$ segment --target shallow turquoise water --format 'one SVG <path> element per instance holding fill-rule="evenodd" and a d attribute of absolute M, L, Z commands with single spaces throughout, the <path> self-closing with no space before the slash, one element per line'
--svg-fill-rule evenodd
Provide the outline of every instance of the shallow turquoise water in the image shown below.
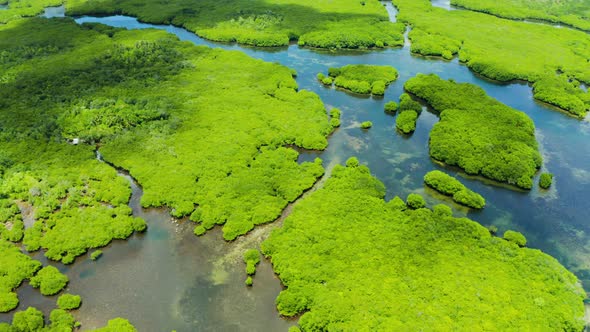
<path fill-rule="evenodd" d="M 404 198 L 411 192 L 423 193 L 430 206 L 443 201 L 453 206 L 457 215 L 465 215 L 485 225 L 496 225 L 500 230 L 513 229 L 523 232 L 528 238 L 530 247 L 538 248 L 552 255 L 578 275 L 590 290 L 590 229 L 586 213 L 590 207 L 590 119 L 580 121 L 535 101 L 527 83 L 498 84 L 479 77 L 455 60 L 447 61 L 410 55 L 408 48 L 366 52 L 336 52 L 302 49 L 295 45 L 283 48 L 265 49 L 243 47 L 206 41 L 181 28 L 144 24 L 131 17 L 112 16 L 103 18 L 85 17 L 76 19 L 77 23 L 96 22 L 131 29 L 157 28 L 163 29 L 195 44 L 232 50 L 240 50 L 255 58 L 281 63 L 296 70 L 299 87 L 318 93 L 328 108 L 337 107 L 342 110 L 342 127 L 331 136 L 329 147 L 324 151 L 301 151 L 301 160 L 310 160 L 319 156 L 326 166 L 344 162 L 349 156 L 357 156 L 388 188 L 388 198 L 398 195 Z M 131 204 L 136 214 L 149 222 L 148 232 L 125 241 L 117 241 L 104 250 L 104 256 L 95 263 L 83 258 L 70 267 L 59 267 L 71 277 L 70 291 L 84 296 L 84 305 L 75 315 L 88 327 L 103 325 L 107 319 L 117 316 L 129 318 L 141 331 L 161 331 L 175 329 L 179 331 L 271 331 L 286 330 L 293 322 L 280 319 L 274 307 L 274 299 L 282 287 L 265 260 L 257 273 L 252 290 L 244 286 L 244 264 L 238 259 L 242 248 L 256 242 L 258 235 L 249 235 L 231 244 L 222 241 L 219 232 L 211 232 L 200 238 L 193 237 L 191 225 L 172 220 L 164 209 L 140 209 L 138 202 L 140 191 L 135 185 Z M 444 168 L 448 173 L 459 176 L 466 185 L 486 197 L 487 205 L 483 211 L 472 211 L 453 204 L 451 200 L 424 188 L 422 177 L 427 171 L 443 168 L 430 160 L 428 153 L 428 133 L 439 118 L 427 108 L 420 116 L 415 133 L 408 137 L 395 132 L 395 118 L 384 113 L 383 106 L 388 100 L 397 100 L 403 89 L 403 83 L 418 73 L 434 73 L 446 79 L 478 84 L 491 96 L 510 106 L 527 113 L 535 122 L 537 135 L 545 162 L 542 170 L 555 174 L 553 186 L 548 192 L 535 188 L 529 193 L 469 177 L 454 168 Z M 324 87 L 314 77 L 319 72 L 327 72 L 328 67 L 352 63 L 388 64 L 398 69 L 401 77 L 387 89 L 384 98 L 363 97 Z M 24 306 L 30 302 L 46 308 L 53 299 L 35 297 L 26 285 L 19 292 Z M 359 128 L 360 121 L 373 121 L 373 128 L 365 132 Z"/>

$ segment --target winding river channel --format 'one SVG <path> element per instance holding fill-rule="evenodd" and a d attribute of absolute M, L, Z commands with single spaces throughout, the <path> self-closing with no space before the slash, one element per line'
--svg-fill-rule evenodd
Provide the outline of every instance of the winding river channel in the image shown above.
<path fill-rule="evenodd" d="M 94 22 L 130 29 L 163 29 L 195 44 L 241 51 L 255 58 L 280 63 L 296 70 L 299 87 L 317 93 L 328 107 L 339 107 L 342 111 L 342 127 L 333 134 L 325 151 L 301 151 L 300 160 L 323 159 L 325 166 L 341 163 L 351 156 L 358 156 L 386 186 L 388 198 L 398 195 L 405 198 L 411 191 L 423 194 L 430 206 L 442 201 L 454 207 L 455 215 L 464 215 L 485 225 L 496 225 L 501 233 L 507 229 L 519 230 L 527 236 L 530 247 L 540 249 L 554 256 L 582 280 L 586 289 L 590 289 L 590 191 L 590 119 L 578 120 L 533 99 L 530 85 L 526 83 L 497 84 L 476 75 L 456 60 L 448 61 L 411 55 L 408 47 L 375 51 L 334 52 L 311 50 L 292 45 L 288 47 L 264 49 L 209 42 L 184 29 L 172 26 L 143 24 L 130 16 L 78 17 L 77 23 Z M 245 274 L 241 256 L 243 249 L 257 245 L 277 223 L 266 225 L 231 243 L 224 242 L 218 229 L 198 238 L 192 235 L 192 223 L 172 219 L 166 209 L 144 209 L 140 207 L 141 189 L 133 179 L 121 172 L 131 182 L 133 193 L 130 203 L 135 215 L 146 219 L 149 228 L 145 234 L 134 235 L 128 241 L 116 241 L 104 250 L 103 257 L 95 262 L 83 256 L 70 266 L 55 264 L 70 277 L 69 292 L 82 295 L 85 304 L 74 314 L 86 329 L 101 326 L 109 319 L 118 316 L 127 318 L 141 331 L 285 331 L 296 321 L 279 318 L 273 302 L 281 289 L 280 282 L 273 273 L 269 261 L 263 260 L 250 289 L 244 285 Z M 424 188 L 422 178 L 426 172 L 443 167 L 430 160 L 428 153 L 428 134 L 439 117 L 428 109 L 421 113 L 414 135 L 403 136 L 395 132 L 395 118 L 384 113 L 383 106 L 388 100 L 397 100 L 403 91 L 403 83 L 418 73 L 434 73 L 446 79 L 477 84 L 491 96 L 512 107 L 524 112 L 534 120 L 544 161 L 543 170 L 555 174 L 554 184 L 549 191 L 534 189 L 528 193 L 467 175 L 456 169 L 445 168 L 446 172 L 459 177 L 470 188 L 486 196 L 487 206 L 481 211 L 472 211 L 456 205 L 449 199 Z M 384 98 L 361 97 L 322 86 L 315 78 L 317 72 L 327 72 L 328 67 L 357 64 L 393 65 L 401 75 L 387 90 Z M 24 284 L 19 291 L 22 308 L 31 305 L 46 309 L 53 305 L 55 298 L 43 298 Z M 365 132 L 359 128 L 359 122 L 373 121 L 373 128 Z M 46 16 L 63 16 L 63 10 L 52 8 Z M 386 3 L 389 14 L 395 15 L 395 8 Z M 0 320 L 6 320 L 8 315 L 0 315 Z M 40 253 L 35 258 L 45 261 Z"/>

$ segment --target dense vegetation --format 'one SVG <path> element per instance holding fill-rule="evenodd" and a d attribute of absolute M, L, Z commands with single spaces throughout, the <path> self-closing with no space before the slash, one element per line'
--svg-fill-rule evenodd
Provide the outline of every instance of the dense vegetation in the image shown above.
<path fill-rule="evenodd" d="M 46 266 L 41 269 L 34 277 L 30 278 L 30 284 L 35 288 L 39 288 L 42 295 L 55 295 L 65 287 L 69 280 L 67 276 L 62 274 L 56 267 L 52 266 Z"/>
<path fill-rule="evenodd" d="M 8 5 L 6 9 L 0 10 L 0 23 L 6 23 L 10 21 L 24 17 L 29 17 L 36 16 L 44 12 L 44 8 L 52 6 L 57 6 L 62 4 L 64 0 L 0 0 L 0 4 Z"/>
<path fill-rule="evenodd" d="M 548 189 L 552 184 L 553 178 L 553 174 L 549 173 L 543 173 L 540 175 L 539 182 L 539 186 L 544 189 Z"/>
<path fill-rule="evenodd" d="M 527 241 L 525 237 L 522 233 L 510 230 L 508 230 L 504 232 L 503 238 L 516 244 L 521 247 L 525 246 Z"/>
<path fill-rule="evenodd" d="M 515 185 L 529 190 L 532 186 L 532 178 L 542 163 L 535 136 L 535 128 L 531 119 L 525 114 L 509 107 L 486 95 L 483 89 L 471 84 L 464 84 L 443 80 L 433 74 L 429 75 L 420 74 L 406 82 L 404 86 L 407 91 L 425 100 L 435 110 L 440 113 L 440 122 L 433 127 L 430 136 L 430 156 L 449 165 L 457 165 L 470 174 L 480 174 L 485 177 Z"/>
<path fill-rule="evenodd" d="M 78 309 L 81 305 L 81 297 L 78 295 L 66 294 L 64 294 L 59 297 L 57 301 L 57 305 L 59 309 L 68 310 Z"/>
<path fill-rule="evenodd" d="M 428 186 L 445 195 L 451 196 L 455 202 L 474 208 L 479 209 L 483 208 L 485 205 L 485 199 L 477 193 L 472 191 L 455 178 L 443 172 L 436 170 L 434 170 L 427 173 L 424 177 L 424 181 Z"/>
<path fill-rule="evenodd" d="M 290 145 L 320 150 L 327 146 L 326 136 L 333 130 L 320 99 L 308 91 L 298 91 L 290 70 L 281 66 L 252 59 L 241 53 L 190 45 L 160 31 L 125 31 L 97 25 L 78 26 L 70 20 L 51 20 L 32 19 L 10 23 L 0 30 L 0 47 L 10 54 L 2 64 L 3 72 L 0 99 L 4 109 L 0 116 L 8 153 L 7 164 L 16 165 L 6 170 L 9 182 L 3 181 L 10 198 L 31 201 L 40 220 L 26 233 L 24 243 L 31 250 L 45 247 L 47 257 L 68 263 L 88 249 L 103 246 L 113 238 L 125 238 L 135 230 L 143 230 L 144 222 L 130 216 L 130 210 L 126 205 L 130 192 L 128 183 L 107 166 L 95 160 L 91 147 L 44 142 L 78 138 L 87 142 L 100 142 L 100 150 L 106 160 L 128 170 L 143 186 L 142 206 L 169 206 L 176 217 L 191 215 L 191 219 L 201 223 L 195 232 L 200 234 L 218 224 L 224 224 L 224 237 L 230 240 L 252 229 L 254 225 L 274 220 L 285 206 L 313 184 L 323 173 L 321 162 L 297 164 L 297 152 L 281 146 Z M 11 56 L 28 48 L 46 50 L 33 57 Z M 93 221 L 81 228 L 80 220 Z M 24 172 L 23 164 L 29 165 L 30 171 Z M 93 236 L 78 236 L 87 232 Z"/>
<path fill-rule="evenodd" d="M 386 103 L 384 107 L 384 110 L 386 113 L 393 114 L 397 111 L 399 106 L 398 105 L 395 101 L 390 101 Z"/>
<path fill-rule="evenodd" d="M 12 324 L 4 323 L 0 323 L 0 332 L 70 332 L 78 329 L 79 324 L 70 313 L 62 309 L 56 309 L 52 310 L 49 316 L 50 324 L 45 325 L 45 318 L 42 312 L 32 306 L 23 311 L 16 312 L 13 317 Z M 117 318 L 109 321 L 107 326 L 93 331 L 95 332 L 135 332 L 137 331 L 126 319 Z"/>
<path fill-rule="evenodd" d="M 408 209 L 401 207 L 399 197 L 387 203 L 383 200 L 385 189 L 382 183 L 370 175 L 369 169 L 353 161 L 346 167 L 336 166 L 323 187 L 301 201 L 279 229 L 275 229 L 262 245 L 263 253 L 271 258 L 275 270 L 286 287 L 277 298 L 277 308 L 282 315 L 293 316 L 303 312 L 299 322 L 301 331 L 384 330 L 420 331 L 479 330 L 582 331 L 584 324 L 584 294 L 575 277 L 551 257 L 537 250 L 522 248 L 509 241 L 491 236 L 487 229 L 469 219 L 452 217 L 450 208 L 438 206 L 432 211 L 426 208 Z"/>
<path fill-rule="evenodd" d="M 257 1 L 240 0 L 225 2 L 209 0 L 196 1 L 188 0 L 177 0 L 173 2 L 162 2 L 154 0 L 105 0 L 101 1 L 73 0 L 66 3 L 67 14 L 73 15 L 96 14 L 102 15 L 121 13 L 137 17 L 143 21 L 151 23 L 172 24 L 184 27 L 202 37 L 213 40 L 260 46 L 286 46 L 290 40 L 298 40 L 300 45 L 322 48 L 367 48 L 403 45 L 403 24 L 389 22 L 387 12 L 377 0 L 346 0 L 335 2 L 304 0 L 285 0 Z"/>
<path fill-rule="evenodd" d="M 418 117 L 422 110 L 421 105 L 416 101 L 411 98 L 407 93 L 403 93 L 400 97 L 399 106 L 399 112 L 396 119 L 396 129 L 405 134 L 410 134 L 415 131 Z"/>
<path fill-rule="evenodd" d="M 513 19 L 535 19 L 558 23 L 563 23 L 583 30 L 590 31 L 590 1 L 586 0 L 560 0 L 562 1 L 549 0 L 451 0 L 452 4 L 469 9 L 492 14 L 498 16 Z"/>
<path fill-rule="evenodd" d="M 430 0 L 393 0 L 394 5 L 399 9 L 398 21 L 411 24 L 412 28 L 410 35 L 413 51 L 425 55 L 440 55 L 446 58 L 458 55 L 460 61 L 479 74 L 495 80 L 508 81 L 519 79 L 534 82 L 550 79 L 546 83 L 550 88 L 536 89 L 535 97 L 550 102 L 555 99 L 555 105 L 563 108 L 576 116 L 580 116 L 578 109 L 581 102 L 585 104 L 588 111 L 588 93 L 569 96 L 569 86 L 553 80 L 553 73 L 560 72 L 568 79 L 590 83 L 590 68 L 588 61 L 590 57 L 590 36 L 583 32 L 570 29 L 560 29 L 545 25 L 516 22 L 476 12 L 460 10 L 450 11 L 432 6 Z M 540 1 L 539 6 L 544 6 L 545 1 Z M 544 91 L 545 96 L 536 97 Z M 482 1 L 487 4 L 492 1 Z M 525 0 L 521 2 L 534 2 Z"/>
<path fill-rule="evenodd" d="M 319 73 L 317 77 L 323 84 L 330 86 L 333 82 L 335 86 L 355 93 L 362 94 L 384 95 L 386 87 L 398 78 L 398 73 L 396 69 L 390 66 L 366 65 L 347 65 L 340 68 L 329 68 L 329 76 L 325 76 L 323 73 Z"/>
<path fill-rule="evenodd" d="M 0 312 L 7 312 L 17 307 L 19 302 L 17 295 L 14 291 L 24 280 L 29 279 L 40 269 L 42 264 L 38 261 L 34 260 L 20 251 L 16 246 L 4 240 L 0 240 L 0 274 L 3 278 L 0 278 Z"/>
<path fill-rule="evenodd" d="M 583 119 L 590 110 L 590 94 L 580 89 L 579 85 L 580 85 L 579 81 L 569 79 L 564 75 L 560 75 L 558 76 L 548 76 L 534 83 L 533 90 L 535 98 L 542 101 L 561 108 Z"/>

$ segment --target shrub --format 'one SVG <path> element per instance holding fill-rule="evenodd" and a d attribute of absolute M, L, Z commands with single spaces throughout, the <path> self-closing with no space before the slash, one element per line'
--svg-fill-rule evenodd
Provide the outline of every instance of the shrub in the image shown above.
<path fill-rule="evenodd" d="M 321 80 L 322 84 L 330 86 L 333 82 L 333 78 L 329 77 L 325 77 Z"/>
<path fill-rule="evenodd" d="M 411 98 L 407 93 L 403 93 L 400 97 L 399 110 L 401 112 L 410 110 L 414 111 L 419 114 L 422 110 L 422 106 L 416 101 Z"/>
<path fill-rule="evenodd" d="M 98 259 L 102 256 L 103 253 L 102 250 L 94 250 L 96 251 L 92 252 L 91 257 L 90 255 L 91 260 L 95 260 L 94 261 Z"/>
<path fill-rule="evenodd" d="M 44 317 L 42 312 L 32 306 L 23 311 L 16 312 L 13 317 L 12 325 L 15 331 L 30 332 L 41 331 L 44 326 Z"/>
<path fill-rule="evenodd" d="M 519 232 L 514 231 L 510 230 L 508 230 L 504 233 L 503 238 L 511 242 L 516 244 L 521 247 L 525 246 L 527 241 L 526 240 L 525 236 Z"/>
<path fill-rule="evenodd" d="M 444 204 L 438 204 L 433 207 L 433 211 L 436 216 L 441 217 L 452 217 L 452 209 L 448 206 Z"/>
<path fill-rule="evenodd" d="M 387 205 L 390 209 L 399 211 L 403 211 L 407 209 L 407 205 L 406 204 L 399 196 L 396 196 L 388 202 Z"/>
<path fill-rule="evenodd" d="M 485 199 L 480 195 L 466 188 L 453 194 L 453 200 L 461 204 L 474 208 L 478 209 L 482 209 L 485 205 Z"/>
<path fill-rule="evenodd" d="M 330 111 L 330 115 L 333 119 L 334 118 L 340 119 L 341 115 L 341 111 L 337 108 L 332 108 Z"/>
<path fill-rule="evenodd" d="M 366 94 L 383 95 L 387 86 L 393 81 L 397 79 L 398 75 L 396 69 L 390 66 L 362 65 L 347 65 L 341 68 L 329 68 L 329 84 L 332 84 L 332 78 L 334 78 L 333 82 L 338 87 L 360 94 Z M 323 74 L 320 77 L 318 73 L 318 79 L 322 80 L 327 79 Z"/>
<path fill-rule="evenodd" d="M 256 249 L 249 249 L 245 253 L 244 252 L 243 259 L 246 264 L 246 274 L 251 275 L 255 274 L 256 270 L 256 266 L 260 263 L 260 254 L 258 250 Z"/>
<path fill-rule="evenodd" d="M 395 101 L 391 101 L 387 103 L 386 102 L 384 109 L 385 112 L 387 113 L 394 114 L 398 109 L 398 105 Z"/>
<path fill-rule="evenodd" d="M 359 162 L 357 158 L 355 157 L 350 157 L 346 162 L 346 167 L 355 168 L 359 166 Z"/>
<path fill-rule="evenodd" d="M 246 286 L 252 286 L 253 284 L 253 278 L 250 276 L 248 276 L 245 281 Z"/>
<path fill-rule="evenodd" d="M 427 173 L 424 177 L 424 182 L 429 186 L 439 192 L 446 195 L 452 195 L 466 187 L 460 182 L 453 177 L 441 171 L 437 170 L 434 170 Z"/>
<path fill-rule="evenodd" d="M 401 132 L 405 134 L 409 134 L 415 131 L 417 118 L 418 118 L 418 113 L 412 110 L 409 110 L 401 112 L 397 115 L 396 122 L 396 128 Z"/>
<path fill-rule="evenodd" d="M 542 173 L 539 180 L 539 186 L 544 189 L 548 189 L 552 184 L 553 174 L 549 173 Z"/>
<path fill-rule="evenodd" d="M 474 208 L 480 209 L 485 206 L 485 199 L 480 195 L 468 189 L 459 181 L 453 177 L 443 172 L 436 170 L 427 173 L 424 177 L 424 181 L 428 186 L 445 195 L 452 196 L 455 202 Z"/>
<path fill-rule="evenodd" d="M 316 75 L 318 76 L 316 76 L 319 81 L 323 81 L 324 80 L 326 76 L 322 73 L 321 72 Z"/>
<path fill-rule="evenodd" d="M 361 128 L 364 129 L 368 129 L 372 127 L 372 122 L 370 121 L 366 121 L 361 123 Z"/>
<path fill-rule="evenodd" d="M 40 288 L 41 294 L 46 295 L 52 295 L 56 294 L 60 291 L 65 287 L 69 280 L 67 276 L 63 274 L 56 268 L 52 266 L 45 266 L 33 277 L 29 280 L 32 287 L 36 288 Z"/>
<path fill-rule="evenodd" d="M 81 297 L 78 295 L 67 294 L 63 294 L 58 298 L 57 303 L 58 308 L 65 310 L 70 310 L 77 309 L 80 307 L 81 303 Z"/>
<path fill-rule="evenodd" d="M 371 93 L 374 95 L 384 95 L 386 86 L 384 81 L 376 81 L 372 84 Z"/>
<path fill-rule="evenodd" d="M 417 209 L 425 207 L 426 204 L 424 199 L 421 195 L 413 193 L 412 193 L 408 195 L 406 202 L 407 202 L 407 206 L 413 209 Z"/>
<path fill-rule="evenodd" d="M 207 230 L 206 229 L 203 225 L 199 225 L 194 228 L 194 234 L 198 236 L 200 236 L 206 233 Z"/>
<path fill-rule="evenodd" d="M 340 127 L 341 123 L 340 119 L 336 118 L 332 118 L 331 120 L 330 118 L 330 125 L 335 128 Z"/>

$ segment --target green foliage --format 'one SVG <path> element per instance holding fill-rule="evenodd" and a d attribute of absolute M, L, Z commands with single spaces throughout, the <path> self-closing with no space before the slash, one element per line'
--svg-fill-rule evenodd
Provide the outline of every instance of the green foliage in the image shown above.
<path fill-rule="evenodd" d="M 56 268 L 52 266 L 44 266 L 34 277 L 30 278 L 30 283 L 32 287 L 36 288 L 40 288 L 41 294 L 46 295 L 52 295 L 56 294 L 62 290 L 67 284 L 69 280 L 67 276 L 63 274 Z"/>
<path fill-rule="evenodd" d="M 258 250 L 256 249 L 250 249 L 246 251 L 245 252 L 243 256 L 244 263 L 246 264 L 246 273 L 249 275 L 254 275 L 256 272 L 256 267 L 260 262 L 260 254 Z"/>
<path fill-rule="evenodd" d="M 436 212 L 424 209 L 402 211 L 393 209 L 383 199 L 383 192 L 374 189 L 382 186 L 366 168 L 336 166 L 323 188 L 317 190 L 297 204 L 280 229 L 276 228 L 262 245 L 263 253 L 271 257 L 272 264 L 286 288 L 277 298 L 277 307 L 280 313 L 287 316 L 302 315 L 297 322 L 302 331 L 471 331 L 475 330 L 504 331 L 515 330 L 538 331 L 581 331 L 584 326 L 584 293 L 576 278 L 554 259 L 538 250 L 522 248 L 490 235 L 487 229 L 469 219 L 450 217 L 448 209 L 436 208 Z"/>
<path fill-rule="evenodd" d="M 98 250 L 100 249 L 93 251 L 90 256 L 91 260 L 97 260 L 101 257 L 103 253 L 102 250 Z"/>
<path fill-rule="evenodd" d="M 433 212 L 435 216 L 440 218 L 445 217 L 452 217 L 452 210 L 448 205 L 442 204 L 438 204 L 433 207 Z"/>
<path fill-rule="evenodd" d="M 553 178 L 553 174 L 549 173 L 542 173 L 539 180 L 539 186 L 544 189 L 548 189 L 551 186 Z"/>
<path fill-rule="evenodd" d="M 77 26 L 73 21 L 31 19 L 12 23 L 0 28 L 0 48 L 8 52 L 35 45 L 52 50 L 40 56 L 21 59 L 19 65 L 0 63 L 3 85 L 0 91 L 2 131 L 0 141 L 11 152 L 8 159 L 30 167 L 10 168 L 11 176 L 3 180 L 11 199 L 31 200 L 40 223 L 26 231 L 24 242 L 28 250 L 47 249 L 47 257 L 69 263 L 89 249 L 105 246 L 112 238 L 123 238 L 146 227 L 142 221 L 132 217 L 126 205 L 130 194 L 129 184 L 111 168 L 96 161 L 91 147 L 44 142 L 48 140 L 64 142 L 63 138 L 85 137 L 88 141 L 100 141 L 100 151 L 106 160 L 129 171 L 144 188 L 142 206 L 169 206 L 176 217 L 190 215 L 203 226 L 198 232 L 223 224 L 224 238 L 230 240 L 249 231 L 256 225 L 274 220 L 283 208 L 311 186 L 323 172 L 321 161 L 298 164 L 296 151 L 282 147 L 292 145 L 309 149 L 324 149 L 327 145 L 326 136 L 334 129 L 327 120 L 325 108 L 317 95 L 307 91 L 298 91 L 290 70 L 283 66 L 252 59 L 241 53 L 190 45 L 160 31 L 104 31 L 93 26 Z"/>
<path fill-rule="evenodd" d="M 575 80 L 570 80 L 564 75 L 558 76 L 547 76 L 535 82 L 533 86 L 533 90 L 535 98 L 568 111 L 569 113 L 582 119 L 586 116 L 587 112 L 590 111 L 590 93 L 582 91 L 579 87 L 579 82 Z"/>
<path fill-rule="evenodd" d="M 37 309 L 33 307 L 29 307 L 24 311 L 19 311 L 14 314 L 12 323 L 12 327 L 15 331 L 22 332 L 36 332 L 41 330 L 45 326 L 43 313 Z"/>
<path fill-rule="evenodd" d="M 372 127 L 372 122 L 370 121 L 366 121 L 361 123 L 361 128 L 364 129 L 368 129 Z"/>
<path fill-rule="evenodd" d="M 194 233 L 196 236 L 200 236 L 205 234 L 207 230 L 205 228 L 203 225 L 199 225 L 194 228 Z"/>
<path fill-rule="evenodd" d="M 0 331 L 13 332 L 66 332 L 73 331 L 79 324 L 70 313 L 63 309 L 56 309 L 52 310 L 49 316 L 50 324 L 46 326 L 43 313 L 34 307 L 30 307 L 23 311 L 16 312 L 13 317 L 12 324 L 0 323 Z M 94 331 L 103 332 L 136 332 L 136 330 L 128 321 L 121 318 L 117 318 L 110 321 L 107 327 L 102 328 Z"/>
<path fill-rule="evenodd" d="M 547 80 L 547 75 L 561 71 L 565 77 L 574 79 L 590 84 L 590 67 L 587 62 L 590 57 L 590 36 L 583 32 L 565 28 L 561 29 L 546 25 L 511 21 L 490 15 L 464 10 L 449 11 L 444 9 L 433 7 L 430 0 L 392 0 L 399 11 L 397 20 L 411 25 L 412 29 L 409 35 L 412 41 L 412 51 L 425 55 L 440 55 L 448 59 L 457 53 L 460 61 L 464 63 L 472 70 L 488 78 L 506 82 L 518 79 L 534 83 L 541 80 L 546 81 L 535 89 L 534 97 L 547 101 L 579 116 L 581 107 L 580 101 L 587 102 L 589 96 L 578 91 L 568 97 L 569 86 L 560 78 Z M 551 1 L 547 0 L 500 0 L 453 0 L 454 4 L 466 5 L 470 8 L 500 14 L 494 8 L 502 7 L 507 3 L 526 3 L 545 12 L 545 8 L 568 7 L 574 3 L 585 10 L 576 10 L 577 15 L 587 16 L 588 0 Z M 503 11 L 501 15 L 515 14 L 521 6 L 511 6 L 511 10 Z M 569 14 L 569 19 L 577 16 Z M 575 24 L 573 19 L 569 24 Z"/>
<path fill-rule="evenodd" d="M 527 241 L 526 240 L 525 236 L 519 232 L 508 230 L 504 233 L 503 238 L 509 241 L 510 242 L 514 243 L 521 247 L 525 246 Z"/>
<path fill-rule="evenodd" d="M 366 94 L 383 95 L 387 86 L 398 78 L 398 73 L 396 69 L 390 66 L 366 65 L 347 65 L 341 68 L 329 68 L 329 75 L 327 78 L 323 73 L 318 74 L 318 79 L 323 82 L 330 82 L 324 84 L 332 85 L 332 78 L 334 78 L 333 82 L 338 87 L 360 94 Z"/>
<path fill-rule="evenodd" d="M 58 308 L 65 310 L 69 310 L 78 309 L 81 305 L 81 297 L 78 295 L 67 294 L 63 294 L 58 298 L 57 303 Z"/>
<path fill-rule="evenodd" d="M 443 172 L 436 170 L 434 170 L 427 173 L 424 177 L 424 181 L 428 186 L 445 195 L 452 196 L 455 202 L 474 208 L 479 209 L 483 208 L 485 205 L 485 199 L 480 195 L 467 188 L 459 181 L 453 177 Z"/>
<path fill-rule="evenodd" d="M 419 114 L 422 110 L 422 106 L 416 101 L 411 98 L 411 96 L 406 93 L 403 93 L 400 97 L 399 110 L 400 112 L 412 110 Z"/>
<path fill-rule="evenodd" d="M 406 202 L 408 207 L 412 208 L 413 209 L 417 209 L 425 207 L 426 204 L 424 199 L 421 195 L 413 193 L 412 193 L 408 195 Z"/>
<path fill-rule="evenodd" d="M 384 111 L 387 113 L 393 114 L 397 111 L 399 106 L 398 105 L 395 101 L 389 101 L 391 102 L 387 102 L 384 107 Z"/>
<path fill-rule="evenodd" d="M 434 74 L 426 75 L 420 74 L 404 83 L 405 89 L 428 102 L 436 111 L 440 112 L 440 122 L 435 124 L 430 134 L 430 156 L 451 165 L 457 165 L 470 174 L 480 174 L 488 178 L 512 184 L 529 190 L 532 186 L 532 178 L 542 162 L 535 136 L 535 128 L 531 119 L 525 114 L 515 110 L 487 96 L 482 89 L 474 85 L 442 80 Z"/>
<path fill-rule="evenodd" d="M 586 0 L 565 0 L 561 1 L 543 0 L 502 0 L 498 1 L 486 0 L 452 0 L 452 4 L 460 6 L 469 9 L 511 19 L 532 19 L 543 20 L 555 23 L 561 23 L 575 27 L 583 30 L 590 31 L 590 1 Z"/>
<path fill-rule="evenodd" d="M 422 30 L 412 30 L 407 37 L 412 41 L 410 50 L 411 52 L 427 56 L 440 56 L 448 60 L 452 59 L 454 55 L 458 53 L 462 44 L 455 40 L 436 33 L 429 33 Z"/>
<path fill-rule="evenodd" d="M 248 276 L 245 281 L 245 285 L 248 286 L 252 286 L 253 284 L 253 280 L 252 276 Z"/>
<path fill-rule="evenodd" d="M 417 118 L 418 118 L 418 113 L 412 110 L 400 112 L 396 119 L 396 128 L 400 131 L 405 134 L 409 134 L 415 131 Z"/>
<path fill-rule="evenodd" d="M 356 0 L 344 0 L 337 3 L 306 0 L 288 0 L 254 1 L 238 0 L 226 3 L 209 0 L 195 2 L 190 0 L 178 0 L 167 4 L 153 0 L 125 0 L 121 1 L 109 0 L 99 1 L 73 0 L 67 2 L 66 7 L 68 14 L 75 15 L 98 14 L 102 15 L 123 13 L 138 17 L 141 21 L 159 24 L 173 24 L 184 27 L 200 36 L 211 40 L 261 46 L 287 46 L 290 40 L 299 40 L 299 45 L 312 47 L 337 49 L 344 48 L 366 48 L 403 45 L 403 24 L 390 22 L 387 12 L 377 0 L 367 0 L 362 3 Z"/>
<path fill-rule="evenodd" d="M 0 4 L 8 4 L 8 7 L 6 9 L 0 10 L 0 23 L 4 23 L 24 17 L 31 17 L 36 16 L 43 13 L 46 7 L 57 6 L 61 5 L 63 2 L 63 0 L 1 0 Z"/>
<path fill-rule="evenodd" d="M 137 331 L 131 323 L 125 319 L 121 318 L 114 318 L 116 319 L 109 320 L 107 325 L 108 326 L 94 330 L 90 331 L 92 332 L 137 332 Z"/>
<path fill-rule="evenodd" d="M 25 279 L 30 279 L 41 267 L 41 263 L 24 254 L 14 245 L 3 240 L 0 240 L 0 312 L 7 312 L 17 307 L 19 302 L 17 295 L 14 291 Z"/>

